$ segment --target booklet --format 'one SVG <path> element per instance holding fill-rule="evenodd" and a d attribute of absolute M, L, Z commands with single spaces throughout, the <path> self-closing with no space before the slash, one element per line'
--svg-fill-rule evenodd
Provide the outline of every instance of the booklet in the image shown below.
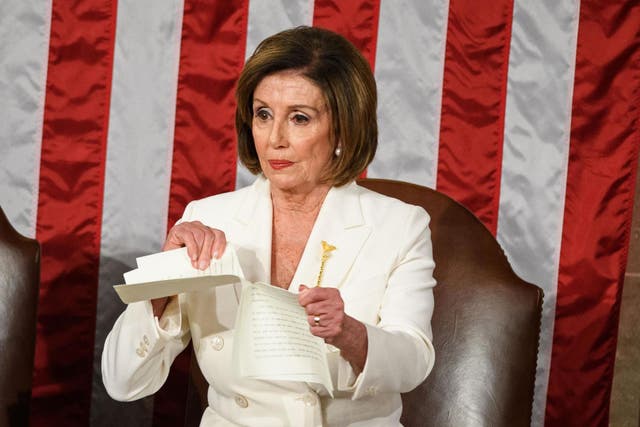
<path fill-rule="evenodd" d="M 255 379 L 305 382 L 322 385 L 332 397 L 333 389 L 327 358 L 327 349 L 324 340 L 310 333 L 306 312 L 298 303 L 297 294 L 265 283 L 253 283 L 245 280 L 235 251 L 229 244 L 222 257 L 212 261 L 210 267 L 203 271 L 192 267 L 185 247 L 137 258 L 138 268 L 124 274 L 126 284 L 113 286 L 119 297 L 125 304 L 175 295 L 182 293 L 202 291 L 217 286 L 241 283 L 242 287 L 234 331 L 233 368 L 238 375 Z"/>

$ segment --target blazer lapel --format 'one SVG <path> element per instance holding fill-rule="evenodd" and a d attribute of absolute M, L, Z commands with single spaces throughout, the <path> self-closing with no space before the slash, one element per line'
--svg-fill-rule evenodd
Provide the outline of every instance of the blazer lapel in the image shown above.
<path fill-rule="evenodd" d="M 256 180 L 239 205 L 234 217 L 234 223 L 236 227 L 234 239 L 230 244 L 235 244 L 238 256 L 246 279 L 254 282 L 259 281 L 269 283 L 271 275 L 272 213 L 272 207 L 269 182 L 264 177 L 260 176 Z"/>
<path fill-rule="evenodd" d="M 331 189 L 327 195 L 319 213 L 289 289 L 297 293 L 299 284 L 315 287 L 321 265 L 322 247 L 321 243 L 323 240 L 337 248 L 330 254 L 325 264 L 321 282 L 321 286 L 334 287 L 340 287 L 346 278 L 362 247 L 371 232 L 371 228 L 364 222 L 357 185 L 353 182 L 345 186 Z"/>

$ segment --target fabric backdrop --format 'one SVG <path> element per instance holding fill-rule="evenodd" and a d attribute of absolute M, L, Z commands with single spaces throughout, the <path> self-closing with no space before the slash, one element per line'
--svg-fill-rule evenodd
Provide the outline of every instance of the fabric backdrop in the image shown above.
<path fill-rule="evenodd" d="M 42 243 L 42 269 L 32 407 L 32 426 L 180 425 L 185 379 L 176 374 L 156 397 L 125 405 L 110 400 L 101 385 L 99 363 L 104 337 L 123 308 L 112 289 L 140 255 L 158 251 L 166 233 L 189 200 L 246 186 L 253 178 L 236 163 L 233 87 L 244 61 L 261 39 L 282 29 L 303 24 L 330 28 L 344 34 L 361 49 L 375 71 L 379 90 L 380 149 L 367 175 L 410 181 L 443 191 L 470 208 L 497 237 L 518 275 L 544 288 L 545 295 L 532 426 L 607 426 L 622 282 L 626 262 L 640 135 L 638 128 L 640 96 L 640 5 L 637 0 L 290 0 L 0 0 L 0 203 L 18 230 Z"/>

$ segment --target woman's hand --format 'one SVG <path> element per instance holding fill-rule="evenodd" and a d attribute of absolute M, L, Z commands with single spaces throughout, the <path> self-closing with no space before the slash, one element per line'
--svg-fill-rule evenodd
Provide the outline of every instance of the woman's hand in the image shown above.
<path fill-rule="evenodd" d="M 356 375 L 362 371 L 366 362 L 368 341 L 366 328 L 363 323 L 345 314 L 344 309 L 344 303 L 337 289 L 317 287 L 309 288 L 302 284 L 299 289 L 298 302 L 306 310 L 311 333 L 324 339 L 326 343 L 333 345 L 341 350 L 341 355 L 350 363 Z"/>
<path fill-rule="evenodd" d="M 164 251 L 178 248 L 186 246 L 188 255 L 191 261 L 193 267 L 202 270 L 206 269 L 210 264 L 212 257 L 217 259 L 221 257 L 226 247 L 226 235 L 220 230 L 211 228 L 198 221 L 192 222 L 185 222 L 175 225 L 169 232 L 162 249 Z M 160 298 L 151 300 L 154 316 L 161 317 L 171 298 L 176 296 Z"/>
<path fill-rule="evenodd" d="M 169 232 L 163 247 L 163 251 L 174 249 L 186 246 L 188 254 L 191 260 L 193 267 L 202 270 L 206 269 L 210 264 L 212 258 L 220 259 L 226 247 L 226 237 L 223 231 L 206 226 L 197 220 L 192 222 L 185 222 L 175 225 Z"/>
<path fill-rule="evenodd" d="M 342 334 L 345 320 L 344 304 L 338 290 L 334 288 L 323 288 L 319 287 L 309 288 L 305 285 L 301 285 L 298 299 L 301 306 L 305 308 L 310 326 L 311 331 L 313 335 L 323 338 L 326 342 L 331 344 L 334 339 Z"/>

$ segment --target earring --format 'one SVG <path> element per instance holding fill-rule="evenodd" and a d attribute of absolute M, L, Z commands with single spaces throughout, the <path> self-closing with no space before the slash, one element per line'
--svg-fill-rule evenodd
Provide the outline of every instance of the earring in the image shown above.
<path fill-rule="evenodd" d="M 334 151 L 335 156 L 338 157 L 341 155 L 341 147 L 339 146 L 338 145 Z"/>

